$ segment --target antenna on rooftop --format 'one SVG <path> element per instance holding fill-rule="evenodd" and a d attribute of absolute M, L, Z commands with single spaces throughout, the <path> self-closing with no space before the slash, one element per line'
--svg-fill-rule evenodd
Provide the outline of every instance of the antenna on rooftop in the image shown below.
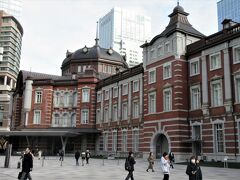
<path fill-rule="evenodd" d="M 98 44 L 99 39 L 98 28 L 99 28 L 98 25 L 99 22 L 97 20 L 96 24 L 97 22 L 96 33 L 96 37 L 95 42 L 96 40 L 96 47 Z"/>
<path fill-rule="evenodd" d="M 179 6 L 179 0 L 177 0 L 177 6 Z"/>

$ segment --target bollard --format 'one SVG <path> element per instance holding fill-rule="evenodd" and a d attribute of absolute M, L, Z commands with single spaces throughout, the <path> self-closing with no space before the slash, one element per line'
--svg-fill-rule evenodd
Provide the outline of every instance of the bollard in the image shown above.
<path fill-rule="evenodd" d="M 104 155 L 103 158 L 103 164 L 102 164 L 104 167 Z"/>
<path fill-rule="evenodd" d="M 42 168 L 44 165 L 44 158 L 42 158 Z"/>

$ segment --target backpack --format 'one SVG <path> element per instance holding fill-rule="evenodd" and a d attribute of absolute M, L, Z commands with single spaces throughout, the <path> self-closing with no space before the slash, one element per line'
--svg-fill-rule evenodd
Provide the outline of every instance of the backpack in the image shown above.
<path fill-rule="evenodd" d="M 130 163 L 129 158 L 126 158 L 125 163 L 125 170 L 130 171 L 131 170 L 131 166 Z"/>

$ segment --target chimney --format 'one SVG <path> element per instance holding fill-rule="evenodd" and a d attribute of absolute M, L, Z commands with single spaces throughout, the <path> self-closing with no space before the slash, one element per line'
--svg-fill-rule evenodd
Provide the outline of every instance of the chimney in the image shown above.
<path fill-rule="evenodd" d="M 237 24 L 237 22 L 235 22 L 230 19 L 224 19 L 222 23 L 221 23 L 223 26 L 223 30 L 231 27 Z"/>

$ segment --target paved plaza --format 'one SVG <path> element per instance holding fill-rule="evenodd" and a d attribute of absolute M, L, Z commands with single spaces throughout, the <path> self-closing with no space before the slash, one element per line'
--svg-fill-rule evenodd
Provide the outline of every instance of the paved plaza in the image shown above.
<path fill-rule="evenodd" d="M 32 172 L 32 176 L 33 180 L 45 180 L 58 179 L 75 180 L 79 179 L 86 180 L 124 180 L 127 173 L 124 169 L 124 160 L 108 160 L 94 159 L 90 159 L 90 164 L 82 166 L 75 166 L 75 159 L 70 157 L 66 157 L 61 167 L 61 164 L 57 157 L 52 157 L 46 159 L 42 168 L 42 160 L 34 159 L 34 168 Z M 240 175 L 240 170 L 238 169 L 215 168 L 209 167 L 202 167 L 203 179 L 206 180 L 220 180 L 239 179 Z M 136 163 L 135 170 L 134 174 L 135 180 L 162 180 L 162 175 L 159 164 L 159 160 L 155 160 L 155 172 L 146 172 L 146 168 L 148 164 L 146 160 L 140 159 L 136 159 Z M 21 170 L 16 168 L 19 157 L 15 156 L 11 157 L 10 168 L 3 168 L 4 162 L 4 157 L 0 155 L 0 180 L 8 180 L 17 179 L 17 174 Z M 187 180 L 188 178 L 185 173 L 186 167 L 185 165 L 175 165 L 171 171 L 170 180 Z"/>

